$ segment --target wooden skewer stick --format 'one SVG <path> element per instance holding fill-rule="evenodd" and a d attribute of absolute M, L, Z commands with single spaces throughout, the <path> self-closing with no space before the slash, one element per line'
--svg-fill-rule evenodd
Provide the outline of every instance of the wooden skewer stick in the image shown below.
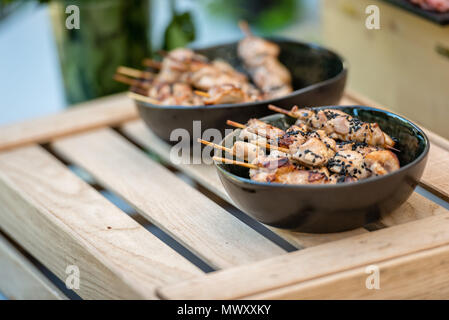
<path fill-rule="evenodd" d="M 234 127 L 244 129 L 248 129 L 248 131 L 265 138 L 268 139 L 274 139 L 266 132 L 262 131 L 258 129 L 253 128 L 249 128 L 242 124 L 229 120 L 227 120 L 227 124 Z"/>
<path fill-rule="evenodd" d="M 128 97 L 139 101 L 153 104 L 158 105 L 160 104 L 160 101 L 156 99 L 143 95 L 132 92 L 128 92 Z"/>
<path fill-rule="evenodd" d="M 209 93 L 203 91 L 195 90 L 194 89 L 194 93 L 198 95 L 203 97 L 210 98 L 210 97 Z"/>
<path fill-rule="evenodd" d="M 247 163 L 245 162 L 234 160 L 223 158 L 218 157 L 214 156 L 212 159 L 215 161 L 224 163 L 237 165 L 245 167 L 252 169 L 260 169 L 260 167 L 256 165 Z"/>
<path fill-rule="evenodd" d="M 163 64 L 159 61 L 153 59 L 147 58 L 145 58 L 142 62 L 143 65 L 149 67 L 157 69 L 161 69 L 162 65 Z"/>
<path fill-rule="evenodd" d="M 221 145 L 217 144 L 198 138 L 198 140 L 197 141 L 203 144 L 211 146 L 217 149 L 223 150 L 224 151 L 230 154 L 234 154 L 234 150 L 229 148 L 227 148 Z"/>
<path fill-rule="evenodd" d="M 270 104 L 268 107 L 270 110 L 283 114 L 287 115 L 294 118 L 298 118 L 293 112 L 286 110 Z"/>
<path fill-rule="evenodd" d="M 139 81 L 138 80 L 129 78 L 120 74 L 115 74 L 113 78 L 115 81 L 120 82 L 126 84 L 130 86 L 137 86 L 139 85 Z"/>
<path fill-rule="evenodd" d="M 168 52 L 164 50 L 161 49 L 156 52 L 161 56 L 164 57 L 168 56 L 169 52 Z"/>
<path fill-rule="evenodd" d="M 150 72 L 127 67 L 123 66 L 119 66 L 116 71 L 117 73 L 128 76 L 134 78 L 152 79 L 154 78 L 154 74 Z"/>
<path fill-rule="evenodd" d="M 119 82 L 132 86 L 139 87 L 143 89 L 150 89 L 151 87 L 152 86 L 148 83 L 141 81 L 137 80 L 139 79 L 130 78 L 126 76 L 119 74 L 115 74 L 113 78 L 115 81 Z"/>
<path fill-rule="evenodd" d="M 264 143 L 260 141 L 254 140 L 253 140 L 249 143 L 262 147 L 266 148 L 264 149 L 277 150 L 286 153 L 290 153 L 290 150 L 287 148 L 276 146 L 268 143 Z"/>
<path fill-rule="evenodd" d="M 248 37 L 252 37 L 253 35 L 249 26 L 248 22 L 244 20 L 240 20 L 238 24 L 242 32 Z"/>
<path fill-rule="evenodd" d="M 392 150 L 397 152 L 401 152 L 401 151 L 391 146 L 387 145 L 383 146 L 387 149 Z"/>
<path fill-rule="evenodd" d="M 226 123 L 231 126 L 243 129 L 247 128 L 246 127 L 246 126 L 242 124 L 229 120 L 228 119 Z"/>

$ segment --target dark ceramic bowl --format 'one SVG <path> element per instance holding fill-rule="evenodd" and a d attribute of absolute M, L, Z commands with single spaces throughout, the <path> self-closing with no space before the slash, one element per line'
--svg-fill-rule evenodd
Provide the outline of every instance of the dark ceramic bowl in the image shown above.
<path fill-rule="evenodd" d="M 173 130 L 180 128 L 188 131 L 192 141 L 196 141 L 199 137 L 194 135 L 192 125 L 193 121 L 201 121 L 201 133 L 210 128 L 216 128 L 223 134 L 228 119 L 243 123 L 250 118 L 260 118 L 271 113 L 267 107 L 269 103 L 288 108 L 294 105 L 305 106 L 319 106 L 337 104 L 341 98 L 345 86 L 347 71 L 346 65 L 342 58 L 335 53 L 319 46 L 293 41 L 270 39 L 281 47 L 280 61 L 291 71 L 295 91 L 288 95 L 280 98 L 248 103 L 214 105 L 210 106 L 162 106 L 136 101 L 139 112 L 142 118 L 151 130 L 163 140 L 170 142 L 170 135 Z M 238 70 L 244 72 L 243 65 L 237 55 L 237 42 L 233 43 L 195 50 L 211 59 L 219 58 L 228 62 Z"/>
<path fill-rule="evenodd" d="M 423 131 L 413 123 L 395 114 L 385 111 L 368 107 L 359 106 L 329 107 L 342 110 L 366 122 L 377 122 L 384 131 L 397 140 L 396 147 L 401 151 L 396 153 L 401 165 L 400 169 L 384 176 L 374 177 L 352 183 L 345 183 L 334 185 L 285 185 L 273 183 L 262 183 L 249 180 L 249 170 L 240 166 L 224 164 L 215 162 L 219 176 L 228 194 L 240 209 L 259 221 L 272 226 L 304 232 L 317 233 L 339 232 L 364 226 L 391 212 L 405 202 L 412 192 L 420 179 L 426 163 L 429 146 L 429 142 Z M 282 115 L 276 114 L 260 119 L 284 129 L 294 123 L 295 119 Z M 232 134 L 226 136 L 221 144 L 232 143 L 237 137 L 239 130 L 235 130 Z"/>

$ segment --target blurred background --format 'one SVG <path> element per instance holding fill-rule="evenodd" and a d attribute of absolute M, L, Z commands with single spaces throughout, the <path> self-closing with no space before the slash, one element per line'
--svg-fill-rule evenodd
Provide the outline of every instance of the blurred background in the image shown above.
<path fill-rule="evenodd" d="M 214 0 L 120 0 L 74 1 L 57 0 L 53 1 L 8 1 L 3 3 L 0 15 L 0 74 L 1 110 L 0 125 L 6 123 L 45 114 L 85 100 L 126 90 L 127 87 L 111 80 L 118 64 L 141 68 L 142 59 L 160 49 L 168 50 L 185 45 L 202 46 L 239 39 L 243 36 L 237 25 L 239 19 L 244 18 L 250 22 L 255 31 L 265 34 L 281 34 L 292 37 L 317 40 L 319 23 L 318 4 L 315 0 Z M 65 6 L 76 3 L 80 9 L 80 29 L 65 29 Z"/>
<path fill-rule="evenodd" d="M 202 46 L 236 40 L 243 36 L 236 23 L 241 19 L 247 20 L 257 35 L 276 35 L 324 44 L 342 54 L 350 63 L 348 87 L 424 125 L 449 139 L 449 127 L 445 124 L 449 116 L 449 27 L 422 15 L 417 7 L 412 10 L 396 5 L 409 0 L 320 0 L 80 0 L 28 0 L 0 0 L 0 125 L 43 115 L 66 108 L 75 103 L 126 90 L 126 87 L 111 80 L 115 69 L 119 65 L 141 67 L 142 58 L 150 56 L 159 49 L 169 50 L 179 46 Z M 381 30 L 369 30 L 365 27 L 366 7 L 371 4 L 379 5 L 381 17 Z M 75 3 L 80 9 L 80 30 L 65 28 L 65 7 Z"/>

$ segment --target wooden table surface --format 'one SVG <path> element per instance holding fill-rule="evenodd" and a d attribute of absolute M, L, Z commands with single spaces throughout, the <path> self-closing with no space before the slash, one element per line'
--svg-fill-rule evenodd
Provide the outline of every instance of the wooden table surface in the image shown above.
<path fill-rule="evenodd" d="M 429 158 L 420 186 L 427 192 L 414 193 L 399 209 L 372 226 L 335 234 L 306 234 L 266 227 L 254 221 L 235 208 L 222 186 L 213 166 L 176 164 L 170 162 L 170 147 L 155 136 L 139 119 L 132 101 L 122 94 L 96 100 L 55 115 L 0 128 L 0 291 L 10 298 L 67 298 L 36 268 L 36 260 L 64 282 L 67 278 L 67 266 L 74 265 L 80 269 L 80 287 L 74 291 L 84 299 L 161 299 L 371 298 L 449 298 L 449 190 L 449 142 L 427 130 L 431 143 Z M 366 289 L 366 266 L 374 264 L 380 268 L 381 290 Z M 354 93 L 346 93 L 340 104 L 381 106 Z M 133 213 L 126 213 L 103 196 L 104 189 L 121 198 L 133 208 Z M 73 167 L 89 174 L 77 175 Z M 155 154 L 163 163 L 154 160 Z"/>

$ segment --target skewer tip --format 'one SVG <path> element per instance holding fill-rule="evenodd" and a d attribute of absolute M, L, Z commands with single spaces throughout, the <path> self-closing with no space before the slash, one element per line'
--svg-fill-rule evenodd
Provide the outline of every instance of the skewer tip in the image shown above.
<path fill-rule="evenodd" d="M 226 123 L 228 125 L 239 128 L 244 129 L 246 128 L 246 126 L 242 124 L 229 120 L 227 120 Z"/>
<path fill-rule="evenodd" d="M 248 22 L 245 20 L 240 20 L 238 23 L 239 27 L 244 34 L 248 37 L 253 36 L 253 35 L 249 26 Z"/>
<path fill-rule="evenodd" d="M 395 148 L 391 146 L 387 146 L 389 145 L 385 146 L 386 149 L 391 150 L 398 152 L 402 152 L 400 150 Z"/>
<path fill-rule="evenodd" d="M 214 160 L 214 161 L 223 163 L 236 165 L 244 167 L 251 169 L 260 169 L 260 167 L 256 165 L 248 163 L 235 160 L 228 159 L 224 158 L 220 158 L 220 157 L 215 156 L 211 158 Z"/>
<path fill-rule="evenodd" d="M 194 90 L 194 92 L 195 94 L 203 97 L 210 98 L 210 94 L 206 92 L 197 90 Z"/>

